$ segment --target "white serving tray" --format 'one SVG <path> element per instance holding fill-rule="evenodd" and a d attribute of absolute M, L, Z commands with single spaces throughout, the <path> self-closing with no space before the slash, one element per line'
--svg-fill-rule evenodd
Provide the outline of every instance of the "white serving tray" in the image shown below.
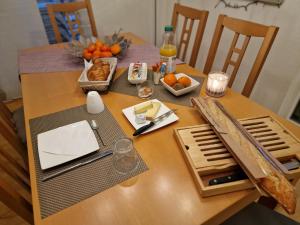
<path fill-rule="evenodd" d="M 128 81 L 132 84 L 138 84 L 143 82 L 147 80 L 147 63 L 142 63 L 141 70 L 141 77 L 136 78 L 132 78 L 131 74 L 132 76 L 133 67 L 135 63 L 130 63 L 130 65 L 128 71 Z"/>

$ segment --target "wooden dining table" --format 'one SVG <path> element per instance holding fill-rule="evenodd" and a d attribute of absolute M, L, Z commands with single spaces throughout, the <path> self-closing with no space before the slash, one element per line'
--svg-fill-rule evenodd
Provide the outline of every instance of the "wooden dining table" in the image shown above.
<path fill-rule="evenodd" d="M 79 86 L 77 81 L 81 71 L 71 71 L 69 72 L 60 72 L 21 74 L 21 82 L 25 115 L 32 198 L 35 225 L 97 225 L 101 224 L 120 225 L 159 225 L 178 224 L 182 225 L 207 224 L 219 224 L 258 198 L 260 194 L 255 189 L 251 189 L 208 197 L 201 197 L 190 173 L 174 136 L 174 128 L 206 123 L 197 110 L 190 107 L 164 102 L 168 107 L 177 109 L 178 121 L 151 133 L 133 138 L 133 144 L 149 168 L 147 171 L 125 181 L 44 219 L 40 215 L 39 195 L 37 187 L 36 175 L 29 123 L 30 119 L 85 104 L 86 96 Z M 292 123 L 253 101 L 228 88 L 225 96 L 218 99 L 235 118 L 244 118 L 269 115 L 277 119 L 300 139 L 300 128 Z M 134 129 L 122 113 L 122 109 L 144 101 L 137 97 L 114 92 L 101 96 L 106 106 L 128 136 L 132 137 Z M 191 67 L 186 64 L 176 65 L 176 71 L 198 76 L 207 77 L 199 70 Z M 125 35 L 132 39 L 134 44 L 145 44 L 142 39 L 130 32 Z M 117 68 L 116 79 L 123 71 L 127 68 Z M 200 95 L 205 96 L 205 79 Z M 37 51 L 42 48 L 34 48 L 27 51 Z"/>

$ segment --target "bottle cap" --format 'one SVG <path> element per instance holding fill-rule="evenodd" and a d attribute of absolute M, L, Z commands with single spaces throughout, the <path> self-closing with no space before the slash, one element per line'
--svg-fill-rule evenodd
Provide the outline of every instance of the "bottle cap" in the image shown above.
<path fill-rule="evenodd" d="M 173 26 L 169 25 L 165 26 L 165 31 L 173 31 Z"/>

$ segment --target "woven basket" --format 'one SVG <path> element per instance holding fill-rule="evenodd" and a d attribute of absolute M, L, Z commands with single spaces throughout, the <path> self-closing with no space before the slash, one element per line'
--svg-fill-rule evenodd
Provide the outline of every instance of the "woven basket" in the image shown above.
<path fill-rule="evenodd" d="M 104 92 L 108 92 L 109 86 L 112 84 L 114 76 L 116 70 L 117 62 L 117 58 L 111 57 L 113 58 L 102 58 L 101 60 L 105 62 L 109 62 L 110 64 L 110 73 L 106 81 L 89 81 L 87 77 L 87 72 L 91 66 L 94 64 L 91 62 L 87 62 L 85 59 L 85 68 L 78 79 L 79 85 L 85 92 L 92 91 Z"/>

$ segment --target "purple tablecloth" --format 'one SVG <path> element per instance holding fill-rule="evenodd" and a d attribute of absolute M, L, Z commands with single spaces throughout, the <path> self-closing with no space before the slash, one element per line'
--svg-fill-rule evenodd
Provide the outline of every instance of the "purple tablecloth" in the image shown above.
<path fill-rule="evenodd" d="M 18 58 L 19 70 L 19 74 L 29 73 L 50 72 L 58 72 L 69 71 L 82 70 L 84 67 L 83 63 L 80 63 L 77 58 L 69 54 L 67 50 L 61 47 L 61 44 L 57 45 L 55 44 L 48 47 L 38 50 L 30 51 L 25 49 L 20 51 Z M 139 61 L 147 63 L 149 67 L 155 63 L 159 62 L 159 49 L 154 46 L 150 44 L 144 44 L 142 45 L 131 45 L 127 52 L 126 56 L 122 60 L 118 60 L 118 67 L 128 67 L 130 63 Z M 176 64 L 184 63 L 178 59 L 177 59 Z"/>

